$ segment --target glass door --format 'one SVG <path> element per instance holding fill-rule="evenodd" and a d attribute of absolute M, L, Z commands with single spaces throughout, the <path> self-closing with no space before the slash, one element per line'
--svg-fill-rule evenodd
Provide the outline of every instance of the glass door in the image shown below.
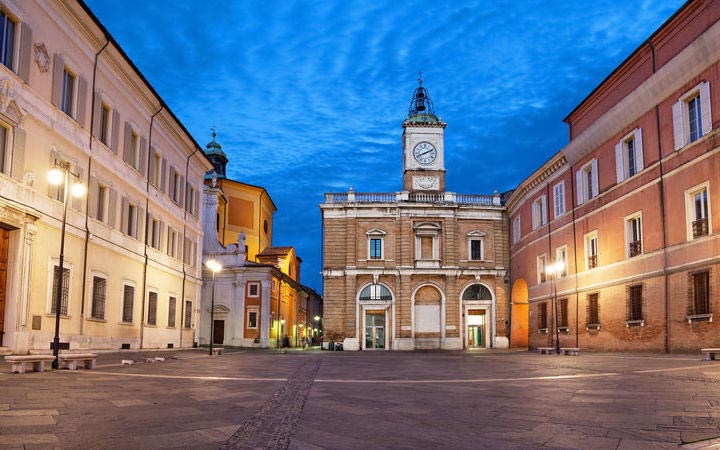
<path fill-rule="evenodd" d="M 374 312 L 367 312 L 365 318 L 365 349 L 384 349 L 385 345 L 385 316 L 384 311 L 380 313 Z"/>
<path fill-rule="evenodd" d="M 485 347 L 485 310 L 469 310 L 467 316 L 467 348 L 480 348 Z"/>

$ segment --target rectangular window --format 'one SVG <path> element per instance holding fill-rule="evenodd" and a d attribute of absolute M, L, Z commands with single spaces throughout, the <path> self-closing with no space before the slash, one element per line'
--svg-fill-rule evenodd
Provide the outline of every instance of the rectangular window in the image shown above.
<path fill-rule="evenodd" d="M 556 262 L 562 263 L 562 269 L 558 275 L 559 277 L 563 277 L 567 276 L 568 265 L 567 250 L 567 245 L 560 247 L 556 249 Z"/>
<path fill-rule="evenodd" d="M 563 298 L 558 300 L 558 328 L 568 328 L 568 298 Z"/>
<path fill-rule="evenodd" d="M 0 12 L 0 25 L 2 33 L 0 37 L 0 62 L 8 68 L 14 71 L 14 56 L 16 28 L 16 22 L 9 18 L 4 12 Z"/>
<path fill-rule="evenodd" d="M 150 325 L 157 325 L 157 302 L 158 294 L 154 292 L 149 292 L 148 301 L 148 308 L 147 323 Z"/>
<path fill-rule="evenodd" d="M 582 167 L 576 172 L 577 194 L 577 205 L 581 204 L 597 196 L 599 192 L 598 185 L 598 177 L 597 160 L 593 159 Z"/>
<path fill-rule="evenodd" d="M 641 321 L 644 319 L 643 312 L 643 286 L 642 284 L 627 286 L 627 321 Z"/>
<path fill-rule="evenodd" d="M 185 205 L 185 209 L 191 214 L 195 214 L 194 206 L 195 188 L 191 186 L 189 182 L 186 184 Z"/>
<path fill-rule="evenodd" d="M 479 261 L 483 259 L 483 241 L 480 239 L 470 239 L 470 260 Z"/>
<path fill-rule="evenodd" d="M 108 106 L 103 103 L 100 110 L 100 134 L 99 138 L 102 143 L 109 146 L 110 126 L 111 110 Z"/>
<path fill-rule="evenodd" d="M 149 229 L 150 237 L 149 242 L 151 246 L 156 249 L 160 249 L 160 220 L 152 218 Z"/>
<path fill-rule="evenodd" d="M 250 310 L 248 311 L 247 322 L 247 328 L 250 329 L 257 329 L 258 327 L 257 321 L 258 313 L 258 312 L 254 310 Z"/>
<path fill-rule="evenodd" d="M 66 69 L 64 68 L 62 76 L 61 103 L 59 108 L 70 117 L 74 117 L 74 113 L 73 106 L 77 81 L 76 77 Z"/>
<path fill-rule="evenodd" d="M 554 210 L 554 217 L 556 218 L 562 216 L 565 212 L 565 204 L 564 185 L 564 181 L 558 182 L 553 188 Z"/>
<path fill-rule="evenodd" d="M 106 206 L 107 196 L 107 187 L 98 184 L 96 204 L 96 214 L 95 218 L 99 221 L 104 221 L 105 219 Z"/>
<path fill-rule="evenodd" d="M 260 287 L 259 283 L 248 283 L 248 297 L 252 297 L 254 298 L 259 297 L 259 291 Z"/>
<path fill-rule="evenodd" d="M 591 326 L 600 326 L 599 311 L 599 293 L 592 293 L 587 295 L 587 319 L 586 325 Z"/>
<path fill-rule="evenodd" d="M 521 237 L 521 229 L 520 216 L 518 216 L 513 219 L 513 243 L 517 243 L 520 241 Z"/>
<path fill-rule="evenodd" d="M 598 241 L 597 232 L 593 232 L 585 235 L 585 243 L 586 265 L 587 270 L 595 268 L 598 266 Z"/>
<path fill-rule="evenodd" d="M 171 296 L 170 298 L 169 296 L 168 309 L 168 327 L 174 328 L 176 325 L 176 298 Z"/>
<path fill-rule="evenodd" d="M 157 187 L 160 187 L 161 181 L 162 163 L 162 159 L 160 155 L 154 152 L 152 156 L 153 157 L 152 174 L 151 183 Z"/>
<path fill-rule="evenodd" d="M 689 222 L 689 239 L 695 239 L 700 237 L 709 235 L 710 229 L 709 219 L 710 217 L 709 213 L 708 190 L 706 186 L 688 191 L 686 200 L 688 220 Z"/>
<path fill-rule="evenodd" d="M 174 202 L 178 203 L 180 199 L 179 197 L 180 193 L 180 176 L 178 172 L 171 168 L 170 179 L 170 196 Z"/>
<path fill-rule="evenodd" d="M 532 207 L 532 217 L 533 229 L 536 229 L 546 224 L 547 222 L 547 213 L 546 196 L 542 195 L 533 202 Z"/>
<path fill-rule="evenodd" d="M 619 183 L 633 176 L 643 170 L 643 157 L 642 134 L 642 130 L 639 127 L 619 141 L 615 147 L 616 171 L 617 182 Z"/>
<path fill-rule="evenodd" d="M 139 137 L 135 132 L 131 132 L 130 135 L 129 153 L 128 158 L 130 163 L 133 168 L 142 170 L 142 168 L 139 168 L 138 157 Z"/>
<path fill-rule="evenodd" d="M 547 313 L 547 302 L 542 302 L 544 303 L 539 304 L 538 315 L 538 329 L 542 330 L 546 330 L 548 328 Z"/>
<path fill-rule="evenodd" d="M 167 236 L 167 254 L 172 257 L 176 257 L 176 246 L 177 232 L 170 227 L 168 227 Z"/>
<path fill-rule="evenodd" d="M 689 293 L 688 316 L 707 315 L 711 313 L 710 306 L 710 272 L 706 270 L 689 274 Z"/>
<path fill-rule="evenodd" d="M 370 238 L 370 259 L 382 259 L 382 238 Z"/>
<path fill-rule="evenodd" d="M 8 136 L 8 129 L 4 126 L 0 125 L 0 172 L 7 174 L 9 174 L 9 168 L 6 169 L 7 165 L 6 164 L 7 146 Z"/>
<path fill-rule="evenodd" d="M 639 214 L 626 219 L 626 229 L 627 257 L 631 258 L 640 255 L 642 252 L 642 232 L 641 217 Z"/>
<path fill-rule="evenodd" d="M 712 130 L 712 124 L 710 100 L 710 89 L 709 82 L 705 81 L 684 94 L 672 107 L 674 141 L 675 149 L 678 150 L 684 146 L 696 141 L 708 133 Z"/>
<path fill-rule="evenodd" d="M 544 283 L 546 280 L 546 258 L 545 254 L 543 254 L 537 257 L 537 267 L 538 283 Z"/>
<path fill-rule="evenodd" d="M 132 204 L 128 204 L 127 211 L 127 221 L 125 225 L 125 233 L 130 236 L 135 236 L 134 230 L 135 232 L 136 210 L 136 206 Z"/>
<path fill-rule="evenodd" d="M 106 295 L 107 279 L 97 276 L 93 276 L 92 291 L 91 319 L 105 319 L 105 309 Z"/>
<path fill-rule="evenodd" d="M 123 290 L 123 303 L 122 322 L 129 323 L 133 323 L 134 297 L 134 292 L 135 288 L 131 285 L 124 285 Z"/>
<path fill-rule="evenodd" d="M 192 302 L 188 300 L 185 301 L 184 322 L 184 327 L 187 328 L 191 328 L 192 308 Z"/>
<path fill-rule="evenodd" d="M 60 312 L 61 315 L 66 316 L 68 313 L 69 285 L 70 281 L 70 269 L 63 266 L 62 288 Z M 60 269 L 59 265 L 54 265 L 51 305 L 51 313 L 56 314 L 57 297 L 58 293 L 60 278 Z"/>

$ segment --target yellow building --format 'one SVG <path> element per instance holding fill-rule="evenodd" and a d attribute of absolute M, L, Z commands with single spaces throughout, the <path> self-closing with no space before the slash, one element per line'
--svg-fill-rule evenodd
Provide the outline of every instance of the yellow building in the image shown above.
<path fill-rule="evenodd" d="M 214 345 L 280 347 L 286 336 L 288 345 L 299 346 L 313 333 L 313 318 L 307 314 L 307 310 L 320 311 L 318 295 L 309 296 L 299 281 L 301 260 L 296 255 L 293 247 L 272 247 L 272 218 L 277 208 L 264 188 L 228 179 L 226 175 L 227 157 L 213 134 L 213 140 L 207 144 L 205 152 L 213 164 L 214 170 L 205 177 L 203 221 L 204 225 L 203 257 L 205 261 L 213 259 L 222 264 L 222 270 L 214 274 L 206 267 L 199 332 L 199 344 L 209 344 L 211 337 Z"/>
<path fill-rule="evenodd" d="M 0 58 L 0 278 L 0 338 L 5 352 L 25 353 L 31 350 L 49 350 L 55 333 L 56 294 L 60 293 L 59 339 L 62 347 L 96 349 L 188 347 L 193 345 L 201 276 L 198 247 L 201 236 L 199 194 L 204 173 L 212 167 L 193 138 L 86 5 L 76 1 L 20 0 L 2 2 L 0 15 L 8 31 L 2 35 L 2 48 L 13 48 L 12 57 Z M 67 185 L 81 184 L 87 193 L 81 197 L 72 197 L 48 181 L 48 172 L 60 166 L 68 171 Z M 60 271 L 61 242 L 64 236 L 64 255 Z"/>

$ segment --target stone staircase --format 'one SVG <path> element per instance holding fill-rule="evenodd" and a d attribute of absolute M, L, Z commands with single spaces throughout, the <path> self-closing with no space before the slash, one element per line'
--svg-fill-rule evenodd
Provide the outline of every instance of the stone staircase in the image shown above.
<path fill-rule="evenodd" d="M 12 351 L 10 350 L 6 347 L 0 347 L 0 356 L 3 356 L 12 355 Z"/>

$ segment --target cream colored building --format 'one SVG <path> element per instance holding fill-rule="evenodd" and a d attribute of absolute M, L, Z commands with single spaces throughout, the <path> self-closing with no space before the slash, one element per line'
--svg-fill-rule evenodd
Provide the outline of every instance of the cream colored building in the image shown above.
<path fill-rule="evenodd" d="M 49 184 L 47 174 L 57 163 L 66 163 L 88 191 L 83 198 L 68 198 L 60 329 L 60 340 L 71 348 L 106 349 L 187 347 L 193 345 L 201 281 L 199 245 L 202 233 L 199 206 L 203 174 L 212 167 L 193 138 L 84 3 L 71 0 L 3 0 L 0 21 L 6 26 L 1 47 L 14 50 L 0 57 L 0 261 L 0 320 L 3 348 L 15 353 L 50 349 L 55 327 L 53 292 L 58 289 L 63 190 Z"/>
<path fill-rule="evenodd" d="M 402 153 L 403 163 L 403 190 L 395 193 L 328 193 L 320 206 L 323 223 L 324 341 L 342 342 L 345 350 L 390 349 L 394 350 L 508 347 L 507 321 L 509 317 L 507 302 L 508 229 L 504 206 L 499 195 L 463 195 L 445 191 L 444 134 L 446 124 L 435 115 L 427 90 L 420 85 L 415 91 L 408 116 L 403 123 Z"/>

